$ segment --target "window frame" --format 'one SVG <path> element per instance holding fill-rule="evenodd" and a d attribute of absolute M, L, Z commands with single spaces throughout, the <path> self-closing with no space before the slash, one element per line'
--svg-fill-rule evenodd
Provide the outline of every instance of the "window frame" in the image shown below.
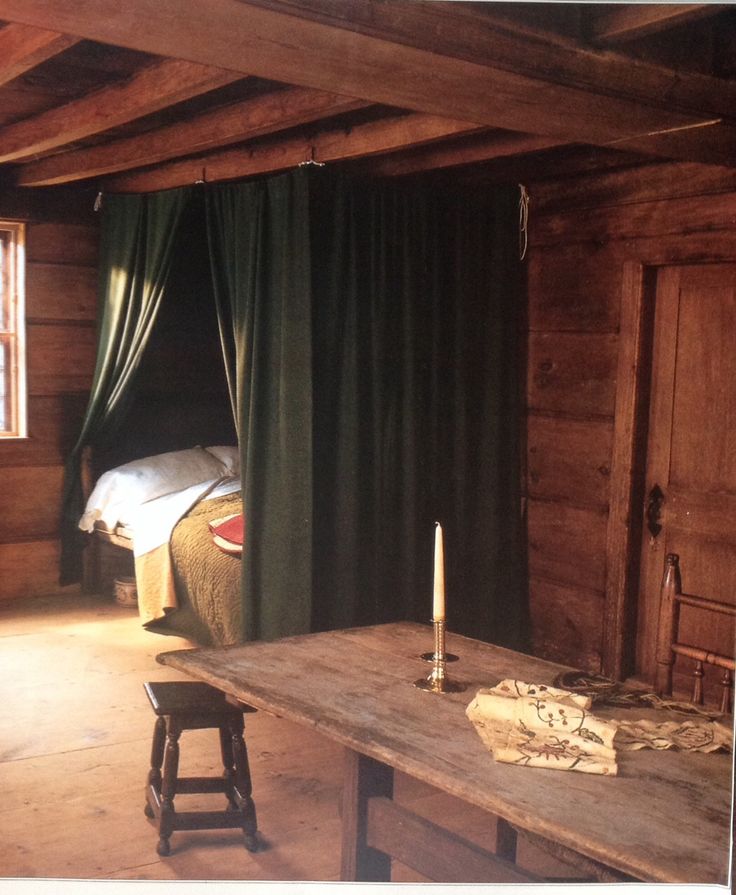
<path fill-rule="evenodd" d="M 0 239 L 6 261 L 0 268 L 0 341 L 9 347 L 10 367 L 9 374 L 3 374 L 9 391 L 4 397 L 0 393 L 0 401 L 4 401 L 5 407 L 0 419 L 0 441 L 27 438 L 27 385 L 25 295 L 25 223 L 0 219 Z"/>

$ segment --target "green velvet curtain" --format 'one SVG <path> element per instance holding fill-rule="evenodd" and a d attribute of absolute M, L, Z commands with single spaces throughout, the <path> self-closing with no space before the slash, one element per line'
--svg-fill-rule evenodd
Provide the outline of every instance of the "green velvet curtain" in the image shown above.
<path fill-rule="evenodd" d="M 66 464 L 62 498 L 61 539 L 62 549 L 60 582 L 65 585 L 81 579 L 82 539 L 77 524 L 84 509 L 80 467 L 83 448 L 105 435 L 109 435 L 123 419 L 132 381 L 138 367 L 160 304 L 180 217 L 189 195 L 189 190 L 183 189 L 142 196 L 138 195 L 109 195 L 104 200 L 99 272 L 100 284 L 98 299 L 99 317 L 97 357 L 90 397 L 80 434 Z"/>
<path fill-rule="evenodd" d="M 431 617 L 433 522 L 442 522 L 445 538 L 448 625 L 454 630 L 518 648 L 526 645 L 527 616 L 520 506 L 519 427 L 519 316 L 523 306 L 515 222 L 518 209 L 517 189 L 490 190 L 478 195 L 439 191 L 424 183 L 408 187 L 347 180 L 313 172 L 319 183 L 312 204 L 315 365 L 315 540 L 314 621 L 317 628 L 408 618 L 427 620 Z"/>
<path fill-rule="evenodd" d="M 312 306 L 308 179 L 298 176 L 289 176 L 211 188 L 207 195 L 209 237 L 215 291 L 231 381 L 233 360 L 237 427 L 239 433 L 243 495 L 246 516 L 247 548 L 243 563 L 242 600 L 232 611 L 239 615 L 244 639 L 268 639 L 309 631 L 311 624 L 312 519 L 313 515 L 312 449 L 313 438 L 311 313 Z"/>
<path fill-rule="evenodd" d="M 267 180 L 208 189 L 210 246 L 225 343 L 231 327 L 248 539 L 243 571 L 243 637 L 270 638 L 303 631 L 408 618 L 427 620 L 431 612 L 433 522 L 439 519 L 445 529 L 449 627 L 508 646 L 525 647 L 527 607 L 520 512 L 518 319 L 522 307 L 516 229 L 518 195 L 515 188 L 472 195 L 444 194 L 422 185 L 406 188 L 345 178 L 309 167 Z"/>
<path fill-rule="evenodd" d="M 525 648 L 528 629 L 520 503 L 519 439 L 520 371 L 518 336 L 522 299 L 516 228 L 517 189 L 484 190 L 471 194 L 437 190 L 424 181 L 411 186 L 347 178 L 327 170 L 306 168 L 268 179 L 205 188 L 209 251 L 222 345 L 240 442 L 247 539 L 241 594 L 233 594 L 233 620 L 245 639 L 267 639 L 314 630 L 408 618 L 428 621 L 431 611 L 433 524 L 439 519 L 445 531 L 448 622 L 451 629 L 517 648 Z M 83 447 L 110 438 L 123 420 L 130 389 L 161 300 L 181 215 L 192 194 L 184 190 L 141 196 L 108 196 L 104 210 L 98 356 L 91 397 L 80 436 L 67 465 L 63 504 L 62 582 L 78 580 L 81 565 L 77 521 L 81 513 L 80 457 Z"/>

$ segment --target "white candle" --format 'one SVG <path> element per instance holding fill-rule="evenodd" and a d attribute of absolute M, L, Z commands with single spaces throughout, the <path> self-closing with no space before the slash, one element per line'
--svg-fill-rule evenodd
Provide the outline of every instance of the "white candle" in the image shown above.
<path fill-rule="evenodd" d="M 434 562 L 433 607 L 433 621 L 440 621 L 445 619 L 445 581 L 443 536 L 442 527 L 437 521 L 435 531 Z"/>

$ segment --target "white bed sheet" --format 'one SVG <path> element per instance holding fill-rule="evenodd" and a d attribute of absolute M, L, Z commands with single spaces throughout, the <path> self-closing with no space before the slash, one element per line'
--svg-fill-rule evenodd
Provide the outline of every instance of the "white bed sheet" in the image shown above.
<path fill-rule="evenodd" d="M 125 518 L 117 520 L 133 533 L 133 556 L 140 556 L 170 541 L 174 527 L 190 508 L 202 499 L 208 500 L 234 493 L 241 488 L 241 478 L 232 476 L 199 483 L 175 493 L 162 496 L 128 509 L 125 514 Z"/>
<path fill-rule="evenodd" d="M 131 513 L 144 503 L 165 496 L 177 494 L 193 486 L 205 485 L 224 475 L 238 475 L 238 470 L 233 467 L 232 456 L 221 453 L 228 449 L 220 447 L 212 448 L 218 453 L 212 453 L 209 449 L 198 446 L 178 451 L 168 452 L 132 461 L 105 472 L 98 480 L 87 502 L 79 527 L 91 533 L 98 521 L 111 530 L 120 522 L 127 520 Z"/>

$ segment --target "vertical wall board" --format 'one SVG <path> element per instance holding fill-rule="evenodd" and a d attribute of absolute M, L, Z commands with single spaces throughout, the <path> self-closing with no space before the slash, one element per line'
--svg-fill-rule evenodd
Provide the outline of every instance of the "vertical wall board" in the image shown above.
<path fill-rule="evenodd" d="M 95 268 L 72 264 L 28 263 L 26 274 L 26 311 L 28 319 L 48 321 L 56 320 L 73 321 L 94 321 L 96 314 L 97 273 Z"/>
<path fill-rule="evenodd" d="M 613 418 L 615 395 L 615 375 L 618 340 L 616 334 L 556 333 L 531 333 L 529 337 L 528 410 L 582 418 L 591 417 Z"/>
<path fill-rule="evenodd" d="M 28 437 L 0 444 L 0 469 L 11 467 L 44 466 L 59 466 L 63 465 L 76 439 L 87 402 L 87 396 L 83 393 L 64 393 L 50 396 L 31 396 L 28 400 Z"/>
<path fill-rule="evenodd" d="M 635 240 L 640 236 L 706 233 L 715 230 L 730 229 L 736 226 L 736 212 L 732 194 L 668 198 L 665 193 L 660 200 L 569 210 L 562 214 L 549 213 L 539 218 L 530 230 L 531 247 L 567 245 L 575 243 L 605 244 L 617 240 Z"/>
<path fill-rule="evenodd" d="M 60 465 L 45 467 L 19 467 L 3 469 L 2 474 L 4 503 L 3 511 L 0 515 L 0 542 L 38 540 L 44 538 L 55 538 L 58 533 L 60 512 L 63 469 Z"/>
<path fill-rule="evenodd" d="M 527 504 L 529 548 L 529 568 L 532 576 L 563 584 L 568 584 L 581 588 L 603 592 L 605 586 L 605 546 L 607 515 L 601 511 L 571 506 L 560 501 L 549 501 L 529 500 Z"/>
<path fill-rule="evenodd" d="M 529 497 L 547 499 L 562 499 L 578 505 L 604 508 L 608 506 L 609 495 L 612 423 L 599 421 L 582 421 L 553 417 L 530 415 L 528 419 L 527 440 L 528 490 Z"/>
<path fill-rule="evenodd" d="M 91 386 L 96 350 L 96 335 L 93 327 L 81 325 L 52 326 L 41 323 L 31 323 L 27 329 L 28 385 L 30 395 L 56 395 L 78 392 L 88 392 Z"/>
<path fill-rule="evenodd" d="M 37 263 L 82 265 L 96 270 L 99 246 L 99 235 L 97 227 L 83 224 L 48 222 L 30 222 L 27 227 L 26 240 L 26 257 L 29 264 Z"/>
<path fill-rule="evenodd" d="M 59 548 L 58 541 L 49 539 L 34 542 L 12 543 L 0 543 L 0 601 L 17 600 L 59 592 L 78 593 L 80 588 L 76 585 L 63 588 L 58 586 L 59 570 Z"/>
<path fill-rule="evenodd" d="M 530 581 L 530 605 L 534 623 L 532 637 L 534 653 L 551 661 L 559 661 L 590 672 L 600 672 L 602 651 L 602 607 L 603 597 L 601 593 L 558 584 L 533 577 Z"/>
<path fill-rule="evenodd" d="M 93 196 L 83 189 L 5 191 L 0 202 L 0 218 L 26 221 L 26 304 L 27 330 L 28 438 L 0 441 L 0 470 L 3 479 L 0 527 L 0 599 L 20 599 L 58 592 L 59 556 L 58 528 L 63 465 L 77 436 L 88 395 L 95 359 L 95 333 L 99 218 L 92 213 Z"/>
<path fill-rule="evenodd" d="M 646 363 L 629 344 L 638 322 L 629 320 L 620 332 L 621 313 L 632 292 L 630 272 L 635 269 L 655 271 L 658 265 L 733 260 L 736 255 L 736 199 L 729 171 L 663 163 L 551 181 L 527 184 L 535 200 L 530 227 L 528 294 L 529 346 L 527 399 L 529 564 L 532 581 L 531 611 L 535 637 L 550 657 L 576 664 L 581 650 L 565 624 L 549 630 L 552 609 L 566 592 L 600 593 L 605 596 L 578 613 L 576 638 L 587 645 L 602 642 L 602 664 L 610 670 L 622 668 L 622 639 L 635 635 L 624 615 L 634 609 L 628 588 L 636 569 L 629 556 L 638 552 L 619 535 L 641 509 L 632 505 L 638 452 L 622 441 L 639 437 L 631 423 L 642 395 L 628 395 L 628 377 L 645 377 Z M 595 468 L 610 469 L 608 496 L 604 502 Z"/>
<path fill-rule="evenodd" d="M 529 327 L 532 332 L 570 331 L 577 332 L 616 332 L 619 321 L 619 307 L 616 279 L 620 272 L 613 268 L 611 277 L 601 278 L 601 266 L 606 264 L 610 252 L 608 248 L 587 243 L 582 246 L 541 248 L 530 253 L 528 265 L 528 289 L 535 299 L 529 309 Z"/>

